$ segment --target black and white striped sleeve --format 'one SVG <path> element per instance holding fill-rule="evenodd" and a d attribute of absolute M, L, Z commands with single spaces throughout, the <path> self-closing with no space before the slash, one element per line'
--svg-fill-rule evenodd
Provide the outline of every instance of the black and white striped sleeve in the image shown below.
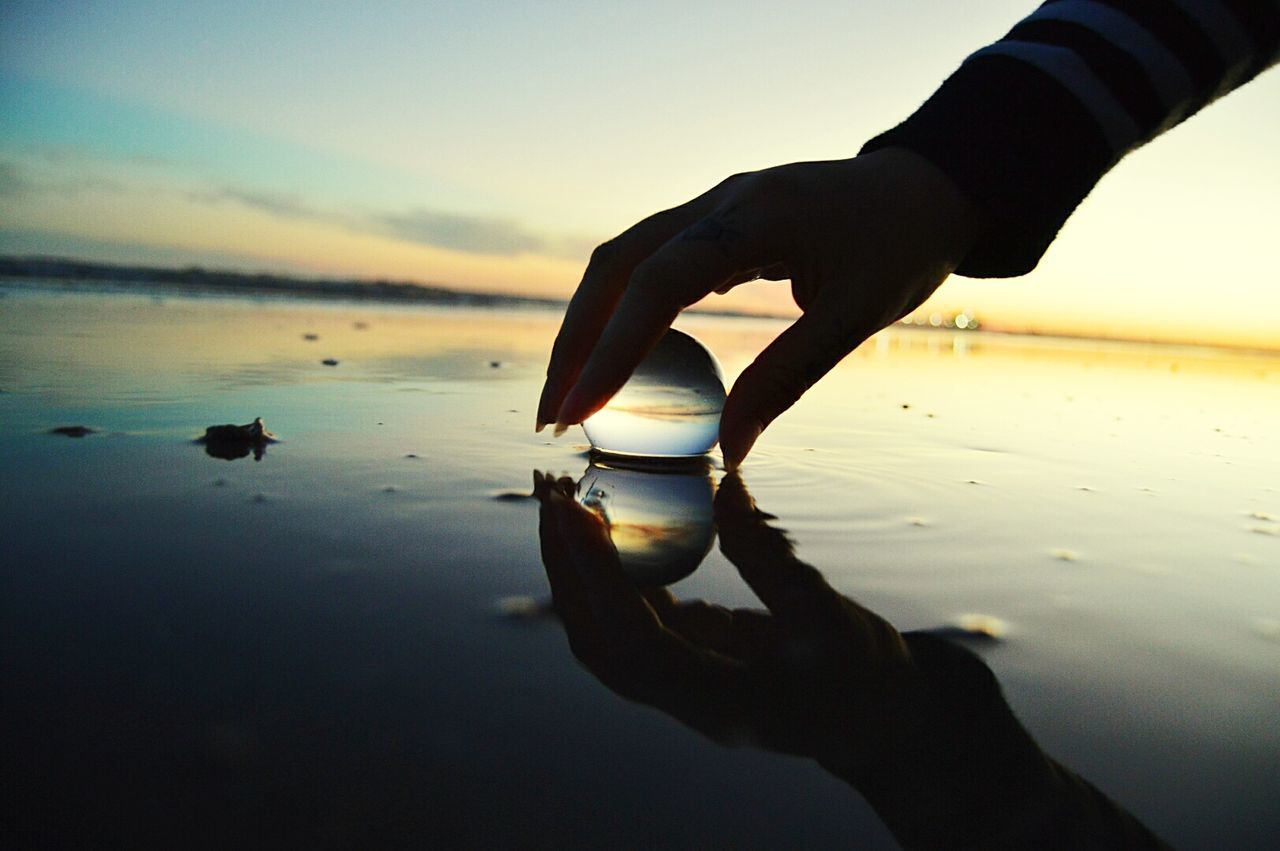
<path fill-rule="evenodd" d="M 1032 270 L 1067 218 L 1105 172 L 1126 154 L 1280 60 L 1280 0 L 1048 0 L 1002 39 L 972 54 L 924 105 L 903 123 L 865 144 L 863 153 L 891 146 L 914 150 L 944 170 L 986 215 L 988 228 L 956 272 L 973 277 L 1017 276 Z"/>

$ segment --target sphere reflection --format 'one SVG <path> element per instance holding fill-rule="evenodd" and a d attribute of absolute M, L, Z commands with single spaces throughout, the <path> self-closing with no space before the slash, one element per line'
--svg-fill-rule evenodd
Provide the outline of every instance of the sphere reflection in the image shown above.
<path fill-rule="evenodd" d="M 709 552 L 715 537 L 713 509 L 714 486 L 707 463 L 651 465 L 619 464 L 616 459 L 594 458 L 578 484 L 578 502 L 601 517 L 617 550 L 623 571 L 637 586 L 655 586 L 671 584 L 691 574 Z"/>
<path fill-rule="evenodd" d="M 670 458 L 700 456 L 710 450 L 718 439 L 720 416 L 726 397 L 723 372 L 717 360 L 706 347 L 690 335 L 671 328 L 637 367 L 628 381 L 605 407 L 581 424 L 595 450 L 612 455 Z"/>

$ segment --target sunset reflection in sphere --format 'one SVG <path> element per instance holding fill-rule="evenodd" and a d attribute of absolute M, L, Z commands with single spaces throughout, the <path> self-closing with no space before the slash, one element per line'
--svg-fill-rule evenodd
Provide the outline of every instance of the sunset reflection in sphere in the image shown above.
<path fill-rule="evenodd" d="M 594 449 L 607 455 L 658 458 L 683 458 L 700 456 L 709 451 L 718 441 L 720 418 L 726 396 L 724 376 L 717 359 L 702 343 L 685 333 L 672 328 L 642 361 L 628 381 L 606 406 L 583 422 L 583 428 Z"/>

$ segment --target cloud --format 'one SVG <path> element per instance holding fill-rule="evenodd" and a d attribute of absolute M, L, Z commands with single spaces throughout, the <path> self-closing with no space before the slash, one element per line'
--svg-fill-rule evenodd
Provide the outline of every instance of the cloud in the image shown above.
<path fill-rule="evenodd" d="M 356 233 L 369 234 L 476 255 L 511 257 L 526 254 L 584 262 L 598 240 L 574 235 L 537 232 L 510 218 L 465 214 L 428 209 L 351 211 L 332 209 L 314 203 L 301 195 L 228 185 L 192 191 L 175 190 L 193 203 L 211 206 L 231 203 L 281 218 L 327 224 Z M 143 189 L 149 192 L 176 191 L 153 186 L 129 185 L 85 171 L 85 161 L 76 158 L 76 152 L 50 148 L 40 152 L 41 165 L 10 159 L 0 159 L 0 197 L 12 198 L 39 193 L 74 195 L 87 192 L 122 192 Z"/>
<path fill-rule="evenodd" d="M 584 260 L 598 241 L 576 236 L 546 235 L 534 232 L 512 219 L 445 212 L 421 208 L 404 211 L 338 212 L 315 206 L 292 194 L 266 192 L 236 187 L 224 187 L 214 192 L 193 193 L 188 197 L 200 203 L 232 202 L 279 217 L 327 223 L 358 233 L 374 234 L 408 242 L 473 254 L 508 257 L 524 254 L 534 254 L 565 259 Z"/>
<path fill-rule="evenodd" d="M 502 256 L 510 256 L 525 253 L 543 253 L 547 247 L 546 239 L 527 230 L 512 220 L 436 212 L 422 209 L 407 212 L 376 215 L 372 220 L 386 234 L 403 240 L 465 252 Z"/>
<path fill-rule="evenodd" d="M 10 197 L 38 193 L 55 193 L 71 195 L 94 191 L 105 192 L 119 192 L 125 188 L 118 181 L 86 173 L 72 173 L 68 174 L 50 173 L 47 169 L 31 168 L 27 164 L 3 159 L 0 163 L 0 197 Z"/>
<path fill-rule="evenodd" d="M 0 161 L 0 197 L 10 197 L 20 195 L 32 189 L 30 182 L 23 176 L 18 168 L 14 163 L 6 161 Z"/>
<path fill-rule="evenodd" d="M 270 193 L 230 188 L 226 188 L 212 196 L 212 200 L 229 200 L 282 217 L 318 220 L 332 220 L 332 216 L 318 209 L 305 204 L 295 196 L 282 193 Z"/>

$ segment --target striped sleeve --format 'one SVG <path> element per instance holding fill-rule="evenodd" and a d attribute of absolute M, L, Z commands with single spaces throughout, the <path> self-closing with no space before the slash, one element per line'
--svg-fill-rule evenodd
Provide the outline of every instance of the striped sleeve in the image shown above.
<path fill-rule="evenodd" d="M 863 153 L 890 146 L 911 149 L 937 164 L 986 215 L 987 228 L 956 272 L 973 277 L 1012 277 L 1031 271 L 1070 214 L 1103 175 L 1127 153 L 1190 116 L 1220 96 L 1245 83 L 1280 59 L 1280 0 L 1049 0 L 1015 26 L 1004 38 L 972 54 L 923 106 L 903 123 L 866 143 Z"/>

